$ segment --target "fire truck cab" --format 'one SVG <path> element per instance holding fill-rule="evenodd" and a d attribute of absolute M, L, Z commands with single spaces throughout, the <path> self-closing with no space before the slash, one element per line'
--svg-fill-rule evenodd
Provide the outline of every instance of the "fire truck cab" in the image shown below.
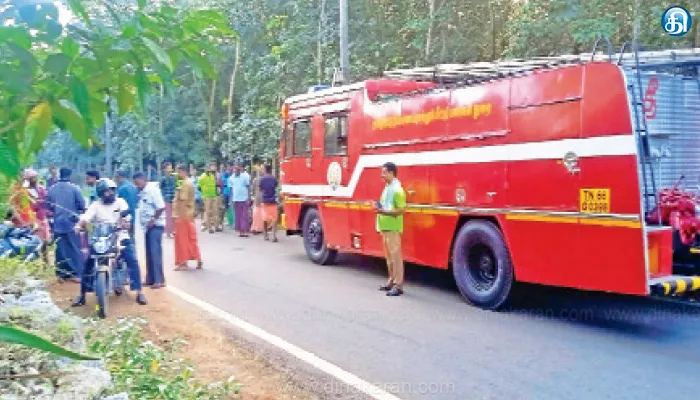
<path fill-rule="evenodd" d="M 398 166 L 398 177 L 407 195 L 402 244 L 404 261 L 444 269 L 451 268 L 461 293 L 470 303 L 492 310 L 503 306 L 509 299 L 516 281 L 636 295 L 671 294 L 700 288 L 700 278 L 674 274 L 674 258 L 700 253 L 700 241 L 688 225 L 681 244 L 678 239 L 682 216 L 692 226 L 696 214 L 681 213 L 660 200 L 659 190 L 672 187 L 682 175 L 694 185 L 700 184 L 700 82 L 697 75 L 700 53 L 697 49 L 677 52 L 639 52 L 603 56 L 592 54 L 505 63 L 481 63 L 392 71 L 385 78 L 319 90 L 287 99 L 282 110 L 281 189 L 288 233 L 302 235 L 309 259 L 320 264 L 332 264 L 338 251 L 384 257 L 372 207 L 384 187 L 379 175 L 383 163 L 392 162 Z"/>

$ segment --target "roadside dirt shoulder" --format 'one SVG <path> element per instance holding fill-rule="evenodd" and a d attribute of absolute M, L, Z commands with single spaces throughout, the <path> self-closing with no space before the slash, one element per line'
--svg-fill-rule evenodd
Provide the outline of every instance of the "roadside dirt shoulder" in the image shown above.
<path fill-rule="evenodd" d="M 148 306 L 139 306 L 131 299 L 123 298 L 110 298 L 110 321 L 126 316 L 134 316 L 146 318 L 149 322 L 145 332 L 146 337 L 156 343 L 180 338 L 187 342 L 181 349 L 179 356 L 192 361 L 196 367 L 195 376 L 205 382 L 221 381 L 233 376 L 243 384 L 240 399 L 265 400 L 316 399 L 317 397 L 301 389 L 288 374 L 277 369 L 254 351 L 240 346 L 228 338 L 222 326 L 189 304 L 181 300 L 166 290 L 145 290 L 149 302 Z M 55 302 L 63 309 L 84 317 L 92 315 L 95 301 L 94 296 L 89 296 L 87 306 L 76 309 L 70 307 L 71 302 L 78 291 L 78 286 L 72 283 L 56 284 L 51 285 L 51 292 Z"/>

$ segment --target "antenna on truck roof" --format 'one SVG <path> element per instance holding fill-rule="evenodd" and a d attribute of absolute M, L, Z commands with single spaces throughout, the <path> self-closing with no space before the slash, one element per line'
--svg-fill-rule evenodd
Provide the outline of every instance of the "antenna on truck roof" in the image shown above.
<path fill-rule="evenodd" d="M 700 48 L 654 51 L 639 51 L 636 56 L 639 62 L 637 67 L 634 52 L 625 52 L 627 46 L 623 46 L 619 53 L 612 53 L 612 47 L 608 43 L 608 54 L 596 53 L 597 41 L 592 52 L 575 55 L 565 55 L 546 57 L 537 57 L 529 59 L 509 59 L 492 62 L 474 62 L 466 64 L 441 64 L 434 66 L 392 70 L 384 72 L 384 77 L 391 79 L 402 80 L 425 81 L 440 83 L 476 83 L 531 72 L 537 70 L 553 68 L 590 62 L 616 62 L 620 65 L 643 69 L 649 69 L 655 67 L 690 65 L 696 66 L 700 65 Z"/>

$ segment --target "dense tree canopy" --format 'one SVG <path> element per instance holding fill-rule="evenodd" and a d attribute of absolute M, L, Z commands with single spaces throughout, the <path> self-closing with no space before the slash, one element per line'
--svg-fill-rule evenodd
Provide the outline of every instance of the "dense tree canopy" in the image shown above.
<path fill-rule="evenodd" d="M 111 148 L 111 154 L 77 148 L 66 135 L 53 137 L 39 159 L 43 163 L 74 163 L 81 157 L 101 168 L 105 162 L 137 169 L 168 159 L 201 163 L 213 159 L 274 159 L 280 132 L 278 117 L 283 99 L 316 84 L 331 84 L 338 61 L 338 0 L 179 0 L 169 6 L 143 9 L 123 4 L 118 19 L 98 3 L 85 11 L 93 16 L 93 29 L 98 38 L 97 54 L 105 46 L 117 61 L 129 59 L 128 51 L 118 48 L 125 39 L 152 68 L 138 66 L 110 80 L 113 116 L 112 130 L 96 130 L 101 149 Z M 637 34 L 640 44 L 654 48 L 696 46 L 697 23 L 685 37 L 675 38 L 665 35 L 660 26 L 661 13 L 669 6 L 665 0 L 489 0 L 359 0 L 350 2 L 350 33 L 351 75 L 353 80 L 379 76 L 388 69 L 403 67 L 590 51 L 593 41 L 604 35 L 617 47 Z M 58 57 L 41 56 L 36 62 L 46 79 L 56 79 L 52 74 L 62 72 L 71 54 L 70 37 L 74 37 L 82 52 L 91 50 L 80 42 L 79 24 L 67 35 L 52 37 L 52 23 L 47 23 L 43 41 L 60 53 Z M 209 22 L 216 28 L 230 27 L 239 34 L 238 39 L 221 31 L 216 34 L 223 39 L 201 43 L 208 53 L 219 55 L 209 67 L 184 41 Z M 56 85 L 64 85 L 68 100 L 81 110 L 75 102 L 83 90 L 78 80 L 86 82 L 88 92 L 102 85 L 98 80 L 84 78 L 83 74 L 91 74 L 94 62 L 61 76 Z M 6 33 L 0 39 L 11 40 L 14 62 L 33 64 L 19 48 L 26 39 L 21 33 Z M 45 121 L 45 111 L 35 99 L 26 99 L 33 105 L 30 121 Z M 72 132 L 78 143 L 87 141 L 81 127 L 73 128 L 56 123 Z M 103 117 L 86 118 L 86 131 L 101 125 Z M 692 12 L 700 10 L 700 0 L 679 2 Z M 146 84 L 155 89 L 153 97 L 136 96 Z M 225 16 L 225 21 L 207 19 L 212 10 L 217 10 Z M 135 105 L 142 105 L 144 113 L 130 112 Z M 104 103 L 89 109 L 105 112 Z M 7 115 L 0 114 L 3 127 L 7 125 Z M 174 85 L 161 85 L 162 79 L 172 80 Z M 32 134 L 34 128 L 23 126 L 22 131 Z M 154 13 L 152 19 L 143 20 L 146 12 Z M 93 95 L 86 104 L 98 103 Z M 186 21 L 194 16 L 205 21 Z"/>
<path fill-rule="evenodd" d="M 3 161 L 0 165 L 0 174 L 14 176 L 21 165 L 29 164 L 55 128 L 70 132 L 74 141 L 86 148 L 100 145 L 94 133 L 105 125 L 111 115 L 127 115 L 134 112 L 147 116 L 148 94 L 154 87 L 163 89 L 170 86 L 174 79 L 173 75 L 184 64 L 201 79 L 216 74 L 209 60 L 218 54 L 217 46 L 235 34 L 224 16 L 214 11 L 175 7 L 167 2 L 86 0 L 69 0 L 69 6 L 75 16 L 71 24 L 61 24 L 59 7 L 52 1 L 14 1 L 4 0 L 0 6 L 0 153 Z"/>

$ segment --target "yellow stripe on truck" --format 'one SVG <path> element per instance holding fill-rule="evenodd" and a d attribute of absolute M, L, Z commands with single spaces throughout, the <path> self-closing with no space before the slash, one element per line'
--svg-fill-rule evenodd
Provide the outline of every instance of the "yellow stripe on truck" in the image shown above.
<path fill-rule="evenodd" d="M 685 277 L 679 277 L 675 279 L 671 279 L 664 282 L 657 283 L 652 285 L 651 288 L 653 294 L 662 295 L 673 295 L 700 289 L 700 277 L 696 276 L 689 276 Z"/>
<path fill-rule="evenodd" d="M 676 293 L 682 293 L 686 291 L 688 285 L 687 285 L 686 281 L 681 279 L 682 280 L 678 280 L 676 284 Z"/>
<path fill-rule="evenodd" d="M 692 286 L 690 290 L 693 291 L 700 289 L 700 279 L 693 279 Z"/>
<path fill-rule="evenodd" d="M 662 283 L 664 290 L 664 295 L 669 295 L 671 292 L 671 284 L 667 282 Z"/>

